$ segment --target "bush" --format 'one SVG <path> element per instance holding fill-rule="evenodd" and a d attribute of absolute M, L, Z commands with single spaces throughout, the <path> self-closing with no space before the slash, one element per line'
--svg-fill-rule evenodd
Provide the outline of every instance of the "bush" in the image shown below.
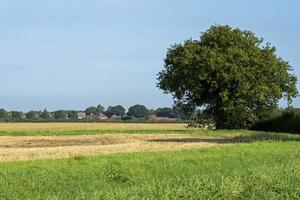
<path fill-rule="evenodd" d="M 270 114 L 270 116 L 262 120 L 257 122 L 253 127 L 252 129 L 257 130 L 268 131 L 283 132 L 296 133 L 300 134 L 300 109 L 287 109 L 283 111 Z"/>

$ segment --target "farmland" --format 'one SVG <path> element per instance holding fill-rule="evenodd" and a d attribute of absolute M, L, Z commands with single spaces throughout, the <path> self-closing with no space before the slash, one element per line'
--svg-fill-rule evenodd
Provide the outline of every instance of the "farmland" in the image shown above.
<path fill-rule="evenodd" d="M 135 199 L 139 198 L 150 199 L 233 199 L 300 199 L 300 136 L 280 133 L 271 133 L 242 130 L 229 130 L 207 131 L 196 129 L 187 129 L 185 124 L 129 124 L 107 123 L 0 123 L 0 199 Z"/>
<path fill-rule="evenodd" d="M 156 124 L 148 123 L 85 123 L 58 123 L 52 122 L 54 123 L 0 123 L 0 136 L 47 136 L 54 135 L 58 136 L 69 135 L 82 135 L 89 134 L 87 135 L 96 134 L 112 134 L 120 133 L 124 134 L 126 133 L 131 134 L 136 133 L 140 134 L 149 133 L 190 133 L 198 130 L 194 129 L 186 129 L 186 124 L 179 124 L 171 123 L 173 124 L 163 123 Z"/>

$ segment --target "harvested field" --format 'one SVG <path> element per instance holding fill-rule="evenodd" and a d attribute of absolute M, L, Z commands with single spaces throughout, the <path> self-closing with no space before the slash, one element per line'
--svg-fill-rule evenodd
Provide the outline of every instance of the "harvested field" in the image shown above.
<path fill-rule="evenodd" d="M 84 130 L 116 130 L 120 131 L 125 130 L 186 130 L 186 124 L 170 123 L 76 123 L 78 122 L 73 123 L 67 122 L 69 123 L 58 123 L 54 122 L 52 123 L 0 123 L 0 131 L 53 131 Z"/>
<path fill-rule="evenodd" d="M 203 147 L 209 147 L 219 145 L 228 145 L 230 142 L 220 139 L 208 138 L 204 136 L 192 134 L 122 134 L 118 135 L 105 134 L 101 135 L 91 135 L 69 136 L 17 136 L 19 137 L 5 136 L 0 137 L 0 162 L 11 161 L 44 159 L 68 158 L 73 156 L 86 155 L 105 154 L 125 152 L 169 151 L 173 150 L 194 148 Z"/>

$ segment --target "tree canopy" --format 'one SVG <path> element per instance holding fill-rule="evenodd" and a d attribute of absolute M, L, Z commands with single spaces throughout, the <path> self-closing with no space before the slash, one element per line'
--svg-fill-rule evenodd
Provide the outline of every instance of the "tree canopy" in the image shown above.
<path fill-rule="evenodd" d="M 277 107 L 279 100 L 284 97 L 290 102 L 297 94 L 296 84 L 297 78 L 292 72 L 292 68 L 288 62 L 277 56 L 275 47 L 270 45 L 269 43 L 263 44 L 263 39 L 258 37 L 252 32 L 238 29 L 234 29 L 229 26 L 214 25 L 208 30 L 201 34 L 200 39 L 196 40 L 189 39 L 182 44 L 176 44 L 171 46 L 168 50 L 166 55 L 164 68 L 158 75 L 158 87 L 167 93 L 171 93 L 176 103 L 184 108 L 185 112 L 192 112 L 197 108 L 201 107 L 207 119 L 215 122 L 217 128 L 245 128 L 251 126 L 260 118 L 261 114 Z"/>
<path fill-rule="evenodd" d="M 88 115 L 95 114 L 93 115 L 99 114 L 105 112 L 105 107 L 104 107 L 100 104 L 98 105 L 96 106 L 98 107 L 92 106 L 91 106 L 87 108 L 86 108 L 85 112 L 87 116 Z"/>
<path fill-rule="evenodd" d="M 176 118 L 177 117 L 176 113 L 173 109 L 168 107 L 163 107 L 165 108 L 160 108 L 156 109 L 155 114 L 155 115 L 159 117 L 163 117 Z"/>
<path fill-rule="evenodd" d="M 71 111 L 69 111 L 68 114 L 68 119 L 77 119 L 78 118 L 77 111 L 73 110 Z"/>
<path fill-rule="evenodd" d="M 89 107 L 85 110 L 86 115 L 94 114 L 98 113 L 98 111 L 97 107 L 91 106 Z"/>
<path fill-rule="evenodd" d="M 138 105 L 131 106 L 128 111 L 127 115 L 131 117 L 140 118 L 146 118 L 148 115 L 148 109 L 143 105 L 136 104 Z"/>
<path fill-rule="evenodd" d="M 50 114 L 45 108 L 41 113 L 40 117 L 43 119 L 50 119 Z"/>
<path fill-rule="evenodd" d="M 16 111 L 11 111 L 11 116 L 13 120 L 20 120 L 22 116 L 22 112 Z"/>
<path fill-rule="evenodd" d="M 5 109 L 1 108 L 0 111 L 0 119 L 3 120 L 7 119 L 7 113 Z"/>
<path fill-rule="evenodd" d="M 119 105 L 115 106 L 109 106 L 107 109 L 106 113 L 109 117 L 113 115 L 121 116 L 125 115 L 125 109 L 122 105 Z"/>
<path fill-rule="evenodd" d="M 98 113 L 102 113 L 105 112 L 105 107 L 100 104 L 98 106 L 97 104 L 96 110 Z"/>
<path fill-rule="evenodd" d="M 57 110 L 59 111 L 55 111 L 54 114 L 54 118 L 57 119 L 66 119 L 67 115 L 66 116 L 66 111 L 62 110 Z"/>
<path fill-rule="evenodd" d="M 33 111 L 29 111 L 28 113 L 27 111 L 26 118 L 31 120 L 35 119 L 36 113 L 38 112 Z"/>

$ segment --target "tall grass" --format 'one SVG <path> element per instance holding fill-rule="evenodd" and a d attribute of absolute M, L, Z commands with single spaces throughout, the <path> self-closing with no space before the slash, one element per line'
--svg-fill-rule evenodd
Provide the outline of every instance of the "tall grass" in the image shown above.
<path fill-rule="evenodd" d="M 300 142 L 260 142 L 253 143 L 236 145 L 227 147 L 208 148 L 175 152 L 118 154 L 108 156 L 86 157 L 78 156 L 71 159 L 6 163 L 0 164 L 0 199 L 132 199 L 269 199 L 300 199 Z"/>

